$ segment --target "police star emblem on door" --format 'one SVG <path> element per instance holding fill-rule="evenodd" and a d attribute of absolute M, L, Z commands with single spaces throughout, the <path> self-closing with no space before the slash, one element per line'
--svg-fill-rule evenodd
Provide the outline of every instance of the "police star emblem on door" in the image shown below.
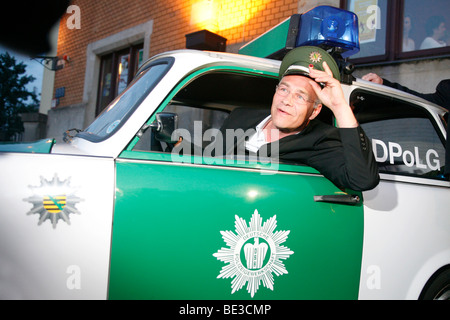
<path fill-rule="evenodd" d="M 282 261 L 290 257 L 294 252 L 288 248 L 281 245 L 286 241 L 290 231 L 275 231 L 277 224 L 276 216 L 271 217 L 263 223 L 262 219 L 257 210 L 255 210 L 251 218 L 248 227 L 245 220 L 236 215 L 235 218 L 235 225 L 236 233 L 229 231 L 221 231 L 222 237 L 229 248 L 221 248 L 218 252 L 213 254 L 217 259 L 227 264 L 221 270 L 218 278 L 234 278 L 232 281 L 232 294 L 239 290 L 245 285 L 247 285 L 247 290 L 253 299 L 261 283 L 265 287 L 273 291 L 274 289 L 274 281 L 273 274 L 279 276 L 288 273 Z"/>
<path fill-rule="evenodd" d="M 70 225 L 69 214 L 80 214 L 75 205 L 79 202 L 84 200 L 75 195 L 76 188 L 70 186 L 70 177 L 66 180 L 60 180 L 56 173 L 50 181 L 40 176 L 40 186 L 28 186 L 33 191 L 34 195 L 23 200 L 29 202 L 34 206 L 27 214 L 39 214 L 40 217 L 38 223 L 39 226 L 46 220 L 50 220 L 54 229 L 60 219 Z"/>

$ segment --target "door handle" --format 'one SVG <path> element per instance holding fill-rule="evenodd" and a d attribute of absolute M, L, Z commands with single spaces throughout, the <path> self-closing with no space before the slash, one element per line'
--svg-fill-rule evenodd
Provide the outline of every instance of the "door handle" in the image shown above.
<path fill-rule="evenodd" d="M 314 201 L 317 202 L 325 202 L 342 204 L 355 205 L 359 204 L 361 202 L 361 198 L 359 195 L 349 194 L 340 194 L 338 195 L 318 195 L 314 196 Z"/>

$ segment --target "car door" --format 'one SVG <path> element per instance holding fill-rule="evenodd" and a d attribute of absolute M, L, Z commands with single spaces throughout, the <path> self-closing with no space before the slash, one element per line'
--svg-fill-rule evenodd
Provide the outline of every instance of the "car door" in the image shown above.
<path fill-rule="evenodd" d="M 116 161 L 116 198 L 112 242 L 109 299 L 354 299 L 358 298 L 363 234 L 362 202 L 349 191 L 339 189 L 313 169 L 299 164 L 287 164 L 268 160 L 211 158 L 201 152 L 193 155 L 164 152 L 165 146 L 154 147 L 151 137 L 139 134 Z M 178 114 L 182 129 L 205 142 L 210 140 L 209 130 L 217 129 L 234 106 L 269 107 L 275 84 L 275 75 L 256 73 L 249 69 L 232 67 L 201 70 L 178 85 L 159 110 Z M 242 83 L 246 84 L 246 94 L 242 95 Z M 154 114 L 148 123 L 152 123 L 155 118 Z"/>

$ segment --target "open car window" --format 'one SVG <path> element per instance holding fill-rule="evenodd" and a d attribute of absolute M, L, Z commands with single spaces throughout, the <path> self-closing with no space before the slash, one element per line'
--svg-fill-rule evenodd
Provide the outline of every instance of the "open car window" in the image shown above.
<path fill-rule="evenodd" d="M 265 112 L 269 113 L 278 80 L 279 78 L 246 72 L 239 72 L 235 70 L 206 72 L 195 78 L 179 90 L 165 107 L 160 112 L 176 114 L 178 123 L 178 131 L 183 137 L 184 142 L 188 141 L 194 148 L 188 152 L 192 155 L 201 155 L 208 164 L 208 158 L 211 154 L 211 142 L 216 141 L 216 135 L 231 112 L 236 108 L 254 110 L 255 114 Z M 153 130 L 146 130 L 132 150 L 137 151 L 162 152 L 169 153 L 173 151 L 172 146 L 156 139 Z M 264 159 L 260 156 L 256 158 L 238 152 L 232 156 L 240 161 L 253 160 L 268 162 L 279 161 L 279 159 Z M 324 107 L 319 119 L 325 122 L 332 124 L 332 114 Z M 242 134 L 250 136 L 249 131 Z M 302 165 L 298 163 L 286 163 L 289 164 Z M 186 155 L 186 149 L 183 149 L 184 155 Z"/>
<path fill-rule="evenodd" d="M 197 151 L 201 154 L 204 148 L 212 141 L 224 122 L 235 108 L 242 108 L 258 110 L 265 109 L 269 111 L 277 82 L 277 78 L 233 71 L 207 72 L 195 78 L 177 92 L 171 100 L 160 112 L 177 114 L 177 132 L 182 134 L 183 138 L 193 144 Z M 156 139 L 153 130 L 147 130 L 134 147 L 133 151 L 172 152 L 171 146 Z"/>
<path fill-rule="evenodd" d="M 427 111 L 419 106 L 399 99 L 361 90 L 355 90 L 350 97 L 351 104 L 358 120 L 367 135 L 372 140 L 373 151 L 381 173 L 444 180 L 445 148 L 443 142 L 443 138 L 439 133 L 431 116 Z"/>

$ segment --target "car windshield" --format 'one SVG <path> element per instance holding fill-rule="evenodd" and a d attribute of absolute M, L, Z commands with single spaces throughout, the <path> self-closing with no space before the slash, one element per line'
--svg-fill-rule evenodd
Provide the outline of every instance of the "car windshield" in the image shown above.
<path fill-rule="evenodd" d="M 136 77 L 124 91 L 112 101 L 94 121 L 94 122 L 83 131 L 77 134 L 78 137 L 93 141 L 100 141 L 115 133 L 130 116 L 161 79 L 171 66 L 171 60 L 165 59 L 149 66 L 137 75 Z"/>

